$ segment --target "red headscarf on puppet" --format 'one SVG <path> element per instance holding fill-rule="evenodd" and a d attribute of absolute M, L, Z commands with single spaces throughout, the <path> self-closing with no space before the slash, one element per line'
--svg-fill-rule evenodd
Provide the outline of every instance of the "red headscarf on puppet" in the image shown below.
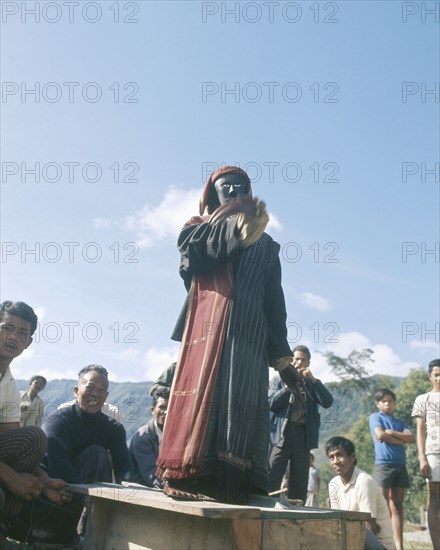
<path fill-rule="evenodd" d="M 208 214 L 212 214 L 219 205 L 218 203 L 212 203 L 212 193 L 215 192 L 214 184 L 217 179 L 225 174 L 234 173 L 238 174 L 244 178 L 246 183 L 246 193 L 250 196 L 252 196 L 251 182 L 247 172 L 236 166 L 225 166 L 214 171 L 209 177 L 205 184 L 199 203 L 199 212 L 202 217 L 206 209 Z"/>

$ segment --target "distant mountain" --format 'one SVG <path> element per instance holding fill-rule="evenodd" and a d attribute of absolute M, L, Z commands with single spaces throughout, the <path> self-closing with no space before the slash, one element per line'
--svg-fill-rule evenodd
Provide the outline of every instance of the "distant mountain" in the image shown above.
<path fill-rule="evenodd" d="M 345 381 L 325 384 L 334 396 L 334 403 L 330 409 L 321 409 L 321 419 L 320 442 L 324 442 L 332 436 L 347 432 L 350 428 L 362 414 L 369 414 L 374 408 L 374 399 L 365 400 L 365 394 Z M 150 411 L 151 403 L 151 398 L 148 393 L 153 382 L 128 382 L 118 383 L 110 382 L 108 402 L 119 407 L 120 420 L 125 427 L 128 441 L 137 429 L 149 421 L 152 416 Z M 76 381 L 63 379 L 49 381 L 46 387 L 40 395 L 45 402 L 45 416 L 54 411 L 59 404 L 74 399 L 73 391 Z M 404 378 L 398 377 L 387 377 L 392 388 L 396 389 Z M 23 380 L 16 380 L 18 389 L 22 390 L 28 388 L 28 382 Z M 379 382 L 383 377 L 379 375 L 374 375 L 371 380 Z"/>

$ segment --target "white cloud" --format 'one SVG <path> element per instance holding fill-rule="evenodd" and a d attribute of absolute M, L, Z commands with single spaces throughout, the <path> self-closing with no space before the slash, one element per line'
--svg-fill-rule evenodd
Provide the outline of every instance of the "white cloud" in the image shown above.
<path fill-rule="evenodd" d="M 38 318 L 38 322 L 41 323 L 41 322 L 44 318 L 46 314 L 46 308 L 43 306 L 37 306 L 39 307 L 33 308 Z"/>
<path fill-rule="evenodd" d="M 373 374 L 379 373 L 394 376 L 404 376 L 408 373 L 410 369 L 420 367 L 420 364 L 416 362 L 403 361 L 388 345 L 382 344 L 377 344 L 372 346 L 374 353 L 373 357 L 375 361 L 372 367 Z"/>
<path fill-rule="evenodd" d="M 57 372 L 55 376 L 53 371 L 48 367 L 36 366 L 38 355 L 35 355 L 35 349 L 27 349 L 11 363 L 11 371 L 15 379 L 26 380 L 30 379 L 34 375 L 38 374 L 43 376 L 48 380 L 53 380 L 58 378 L 69 379 L 76 379 L 78 369 L 67 368 L 63 368 L 62 374 Z"/>
<path fill-rule="evenodd" d="M 16 365 L 20 365 L 34 358 L 35 350 L 31 348 L 26 348 L 22 353 L 22 354 L 17 357 L 13 362 L 13 367 L 15 373 L 16 371 Z M 14 373 L 14 377 L 16 377 L 15 375 Z"/>
<path fill-rule="evenodd" d="M 332 309 L 330 302 L 326 299 L 318 295 L 314 294 L 310 292 L 306 292 L 299 295 L 301 302 L 312 309 L 320 311 L 328 311 Z"/>
<path fill-rule="evenodd" d="M 153 381 L 158 378 L 161 373 L 173 362 L 177 360 L 180 344 L 176 343 L 175 345 L 162 348 L 151 347 L 145 354 L 144 359 L 145 370 L 144 371 L 144 379 L 148 381 Z"/>
<path fill-rule="evenodd" d="M 283 230 L 283 226 L 276 216 L 273 214 L 269 212 L 269 221 L 267 226 L 267 230 L 271 231 L 272 230 L 278 231 L 279 232 Z"/>
<path fill-rule="evenodd" d="M 373 350 L 372 358 L 375 362 L 365 366 L 371 375 L 378 374 L 403 377 L 408 374 L 411 368 L 420 368 L 420 363 L 403 360 L 394 352 L 390 346 L 382 343 L 372 343 L 367 336 L 357 332 L 346 332 L 337 335 L 338 342 L 322 346 L 314 344 L 310 342 L 303 342 L 312 350 L 312 360 L 311 364 L 312 372 L 320 379 L 325 382 L 336 381 L 337 379 L 331 370 L 324 356 L 320 352 L 331 351 L 341 357 L 347 357 L 351 351 L 369 348 Z"/>
<path fill-rule="evenodd" d="M 154 245 L 157 245 L 170 238 L 176 239 L 184 223 L 191 217 L 198 214 L 198 203 L 200 194 L 200 190 L 196 189 L 185 190 L 176 186 L 172 186 L 167 189 L 161 202 L 158 206 L 154 207 L 148 204 L 134 214 L 121 220 L 113 220 L 101 218 L 94 219 L 95 227 L 105 229 L 116 226 L 123 230 L 131 232 L 136 234 L 137 244 L 142 248 L 148 248 Z"/>
<path fill-rule="evenodd" d="M 438 355 L 440 352 L 439 347 L 439 343 L 436 342 L 432 340 L 427 340 L 424 342 L 422 342 L 418 340 L 412 340 L 409 344 L 410 348 L 418 350 L 422 352 L 423 353 L 431 352 L 431 350 L 437 353 Z"/>

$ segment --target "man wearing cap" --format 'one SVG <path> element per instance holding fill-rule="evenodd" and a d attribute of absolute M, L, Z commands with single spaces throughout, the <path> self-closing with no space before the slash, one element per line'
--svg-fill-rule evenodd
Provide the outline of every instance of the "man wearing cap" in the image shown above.
<path fill-rule="evenodd" d="M 158 464 L 158 474 L 166 480 L 165 491 L 170 497 L 194 499 L 199 493 L 229 503 L 245 503 L 250 494 L 267 494 L 267 452 L 269 441 L 269 415 L 267 399 L 268 365 L 278 368 L 290 363 L 292 354 L 287 341 L 285 301 L 281 285 L 281 268 L 278 255 L 280 247 L 264 232 L 268 219 L 264 203 L 252 197 L 250 179 L 239 167 L 227 166 L 214 172 L 205 184 L 200 203 L 199 216 L 191 218 L 182 229 L 178 241 L 178 247 L 181 254 L 180 274 L 189 293 L 172 338 L 182 342 L 177 365 Z"/>

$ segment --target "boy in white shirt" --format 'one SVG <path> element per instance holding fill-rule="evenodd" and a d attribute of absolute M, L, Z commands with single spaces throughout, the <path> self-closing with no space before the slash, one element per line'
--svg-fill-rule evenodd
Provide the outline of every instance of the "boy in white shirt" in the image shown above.
<path fill-rule="evenodd" d="M 440 359 L 435 359 L 429 363 L 428 372 L 432 387 L 431 391 L 417 397 L 413 406 L 412 416 L 416 417 L 417 427 L 417 443 L 421 475 L 428 480 L 428 500 L 427 504 L 428 520 L 428 525 L 433 546 L 435 550 L 440 549 Z"/>

